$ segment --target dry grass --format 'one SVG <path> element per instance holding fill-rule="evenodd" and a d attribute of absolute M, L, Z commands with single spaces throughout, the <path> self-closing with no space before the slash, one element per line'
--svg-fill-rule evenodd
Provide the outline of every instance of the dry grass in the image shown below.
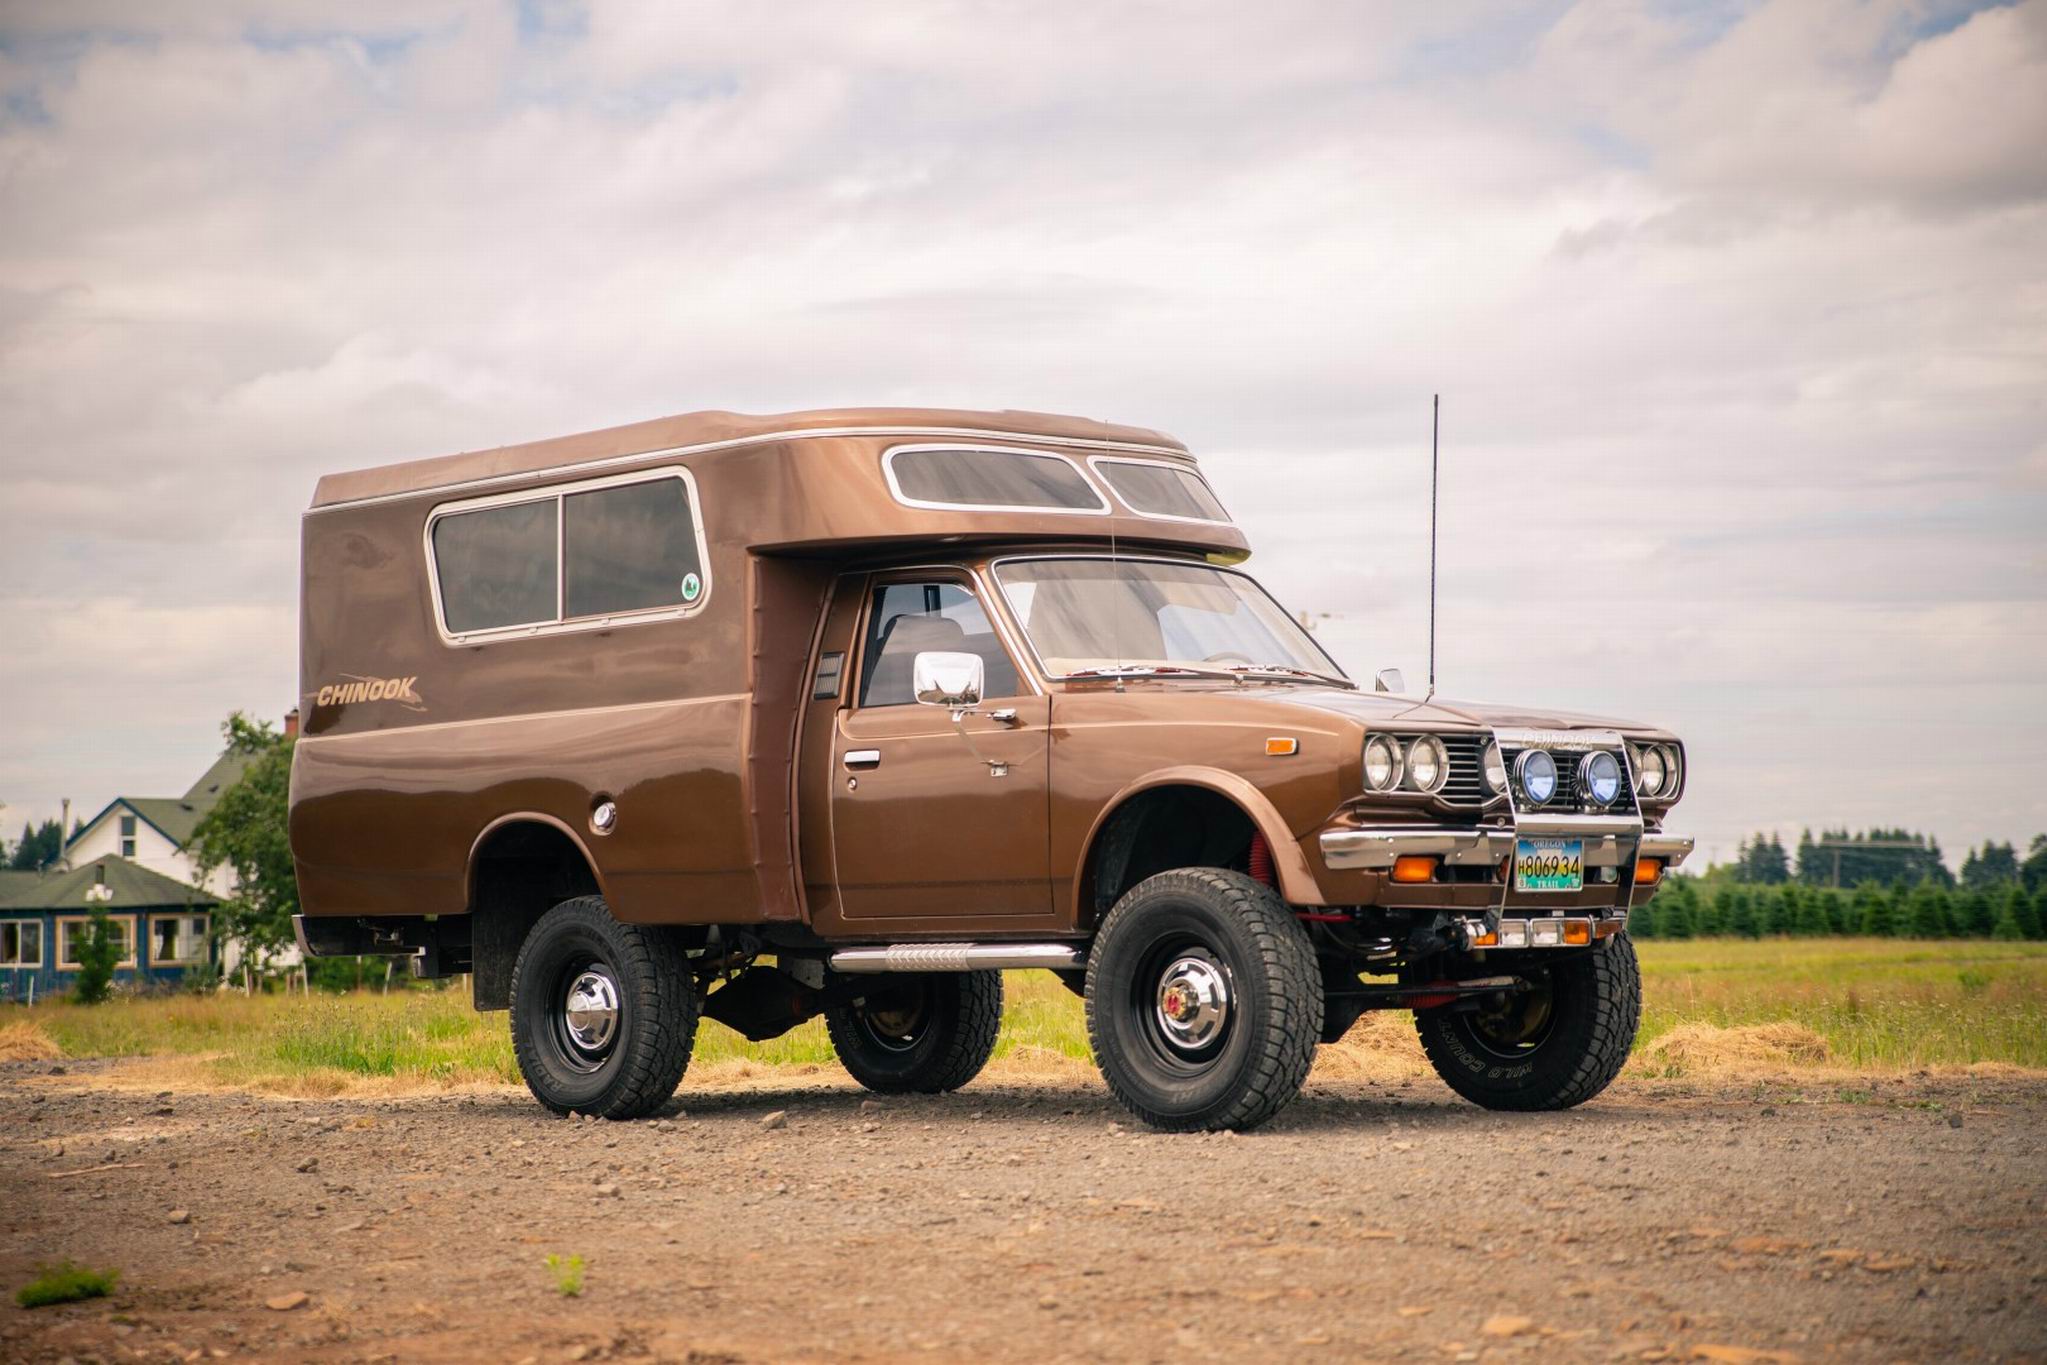
<path fill-rule="evenodd" d="M 2036 1074 L 2047 1069 L 2047 945 L 1863 940 L 1727 941 L 1641 944 L 1645 989 L 1643 1030 L 1629 1072 L 1639 1077 L 1883 1074 L 1921 1069 L 1976 1074 Z M 184 1089 L 238 1088 L 285 1096 L 396 1095 L 498 1088 L 520 1084 L 502 1014 L 476 1015 L 456 991 L 332 997 L 172 997 L 120 1001 L 97 1007 L 44 1003 L 0 1026 L 0 1061 L 113 1056 L 124 1064 L 95 1082 Z M 1003 1036 L 988 1074 L 998 1080 L 1070 1083 L 1093 1074 L 1080 1002 L 1045 972 L 1009 974 Z M 820 1020 L 758 1045 L 709 1020 L 700 1029 L 688 1082 L 693 1089 L 846 1084 Z M 1398 1081 L 1430 1074 L 1406 1011 L 1367 1014 L 1341 1043 L 1320 1050 L 1314 1075 L 1324 1081 Z"/>
<path fill-rule="evenodd" d="M 62 1049 L 46 1035 L 39 1025 L 32 1021 L 17 1021 L 0 1026 L 0 1062 L 15 1062 L 55 1060 L 65 1055 Z"/>

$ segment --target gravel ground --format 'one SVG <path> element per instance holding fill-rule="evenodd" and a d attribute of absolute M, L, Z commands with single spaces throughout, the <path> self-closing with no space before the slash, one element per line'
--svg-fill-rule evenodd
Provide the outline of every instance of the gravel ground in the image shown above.
<path fill-rule="evenodd" d="M 662 1120 L 623 1125 L 549 1118 L 521 1092 L 321 1101 L 126 1089 L 104 1064 L 0 1065 L 0 1359 L 586 1360 L 1209 1359 L 2009 1359 L 2047 1356 L 2047 1082 L 2009 1079 L 1859 1081 L 1851 1104 L 1822 1089 L 1628 1082 L 1566 1116 L 1487 1115 L 1431 1082 L 1320 1084 L 1255 1135 L 1164 1137 L 1131 1128 L 1095 1082 L 983 1080 L 952 1098 L 876 1101 L 842 1085 L 683 1091 Z M 11 1302 L 35 1263 L 61 1256 L 123 1272 L 112 1298 L 29 1312 Z M 582 1296 L 560 1296 L 546 1254 L 586 1258 Z"/>

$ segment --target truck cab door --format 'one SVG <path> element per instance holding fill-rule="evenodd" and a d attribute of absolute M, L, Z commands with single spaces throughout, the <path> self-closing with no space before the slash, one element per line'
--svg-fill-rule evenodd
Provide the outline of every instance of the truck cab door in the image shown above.
<path fill-rule="evenodd" d="M 855 655 L 834 714 L 829 755 L 829 811 L 835 906 L 812 905 L 821 930 L 847 930 L 963 933 L 1040 928 L 1052 913 L 1049 867 L 1049 699 L 1037 693 L 995 627 L 975 581 L 962 570 L 926 570 L 876 575 L 863 586 Z M 912 689 L 915 655 L 935 651 L 976 654 L 983 662 L 984 690 L 978 712 L 1012 715 L 969 714 L 956 721 L 947 708 L 917 703 Z M 806 759 L 814 762 L 822 745 L 805 745 Z"/>

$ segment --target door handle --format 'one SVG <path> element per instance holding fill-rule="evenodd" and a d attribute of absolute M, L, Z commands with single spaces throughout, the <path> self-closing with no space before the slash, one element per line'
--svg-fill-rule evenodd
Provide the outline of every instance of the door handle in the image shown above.
<path fill-rule="evenodd" d="M 879 766 L 881 759 L 881 752 L 877 749 L 861 749 L 844 752 L 842 760 L 845 767 L 850 770 L 869 770 Z"/>

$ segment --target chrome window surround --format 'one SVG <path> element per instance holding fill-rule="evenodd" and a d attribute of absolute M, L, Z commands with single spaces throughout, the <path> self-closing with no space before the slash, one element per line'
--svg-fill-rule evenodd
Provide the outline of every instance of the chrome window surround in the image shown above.
<path fill-rule="evenodd" d="M 1156 563 L 1183 567 L 1191 565 L 1242 578 L 1267 599 L 1284 616 L 1291 620 L 1293 616 L 1255 577 L 1234 568 L 1215 564 L 1205 558 L 1191 556 L 1182 558 L 1157 555 L 1128 555 L 1104 553 L 1064 554 L 1034 553 L 997 558 L 988 564 L 989 575 L 993 579 L 1002 612 L 1012 614 L 1006 586 L 1002 581 L 1001 569 L 1006 565 L 1016 563 L 1088 560 L 1115 563 Z M 1025 623 L 1011 615 L 1027 647 L 1029 658 L 1037 673 L 1047 681 L 1090 680 L 1092 675 L 1053 674 L 1046 668 Z M 1328 665 L 1331 675 L 1348 680 L 1348 675 L 1308 631 L 1302 632 Z"/>
<path fill-rule="evenodd" d="M 1217 526 L 1235 526 L 1225 507 L 1223 520 L 1146 511 L 1138 507 L 1115 486 L 1110 476 L 1100 468 L 1105 464 L 1123 464 L 1165 468 L 1190 475 L 1200 483 L 1220 507 L 1222 501 L 1207 478 L 1192 464 L 1162 459 L 1147 459 L 1117 456 L 1094 455 L 1089 457 L 1088 464 L 1100 478 L 1104 488 L 1133 514 L 1146 519 L 1189 524 Z"/>
<path fill-rule="evenodd" d="M 500 639 L 528 638 L 642 624 L 690 617 L 705 608 L 713 596 L 713 576 L 704 529 L 704 520 L 695 479 L 687 467 L 672 465 L 561 483 L 439 504 L 428 513 L 422 533 L 435 628 L 445 646 L 457 647 Z M 669 479 L 680 479 L 687 494 L 702 588 L 695 602 L 594 616 L 570 618 L 564 616 L 566 572 L 566 522 L 564 500 L 578 493 Z M 446 517 L 488 508 L 549 501 L 556 502 L 556 615 L 551 619 L 458 633 L 448 630 L 433 535 L 437 522 Z"/>
<path fill-rule="evenodd" d="M 919 509 L 969 512 L 1096 516 L 1111 515 L 1113 510 L 1102 489 L 1072 457 L 1058 450 L 1023 449 L 995 444 L 964 442 L 926 442 L 892 446 L 884 450 L 881 458 L 885 481 L 892 497 L 901 505 Z M 918 499 L 906 494 L 901 487 L 894 466 L 896 456 L 907 452 L 976 451 L 1056 459 L 1071 469 L 1099 504 L 1092 508 L 1066 507 L 1025 504 L 966 503 Z"/>

